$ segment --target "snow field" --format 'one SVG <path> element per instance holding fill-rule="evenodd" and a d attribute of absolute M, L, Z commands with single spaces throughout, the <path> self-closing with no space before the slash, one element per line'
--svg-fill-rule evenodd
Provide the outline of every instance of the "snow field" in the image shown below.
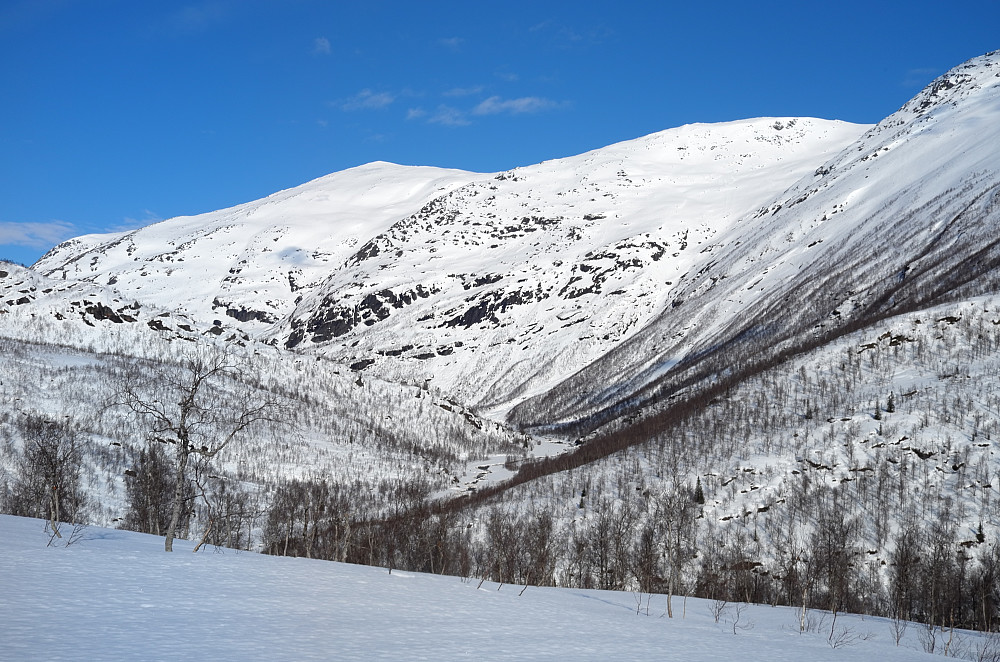
<path fill-rule="evenodd" d="M 690 662 L 737 659 L 782 661 L 819 660 L 859 661 L 935 659 L 920 651 L 913 625 L 897 648 L 885 619 L 840 615 L 835 629 L 870 638 L 834 650 L 825 631 L 799 633 L 796 610 L 752 605 L 741 614 L 734 634 L 735 605 L 716 623 L 705 600 L 689 599 L 685 618 L 681 618 L 682 599 L 674 598 L 675 619 L 663 618 L 664 596 L 655 596 L 636 613 L 637 595 L 619 592 L 506 586 L 447 577 L 387 571 L 379 568 L 208 549 L 192 555 L 190 542 L 177 541 L 174 554 L 163 553 L 161 537 L 91 527 L 70 547 L 48 547 L 42 521 L 0 515 L 0 660 L 172 660 L 176 659 L 291 660 L 682 660 Z M 958 633 L 968 643 L 980 641 L 979 634 Z"/>

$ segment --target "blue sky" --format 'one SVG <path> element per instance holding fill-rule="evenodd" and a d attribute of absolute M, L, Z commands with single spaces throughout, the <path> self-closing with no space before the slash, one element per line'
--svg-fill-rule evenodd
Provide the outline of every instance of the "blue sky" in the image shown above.
<path fill-rule="evenodd" d="M 211 0 L 175 3 L 126 0 L 1 0 L 0 19 L 0 256 L 29 264 L 57 242 L 79 234 L 127 229 L 174 216 L 205 212 L 256 199 L 325 174 L 375 160 L 491 172 L 570 155 L 691 122 L 713 122 L 760 116 L 812 116 L 873 124 L 895 110 L 933 78 L 969 58 L 1000 47 L 1000 2 L 988 1 L 699 2 L 423 2 L 283 0 Z"/>

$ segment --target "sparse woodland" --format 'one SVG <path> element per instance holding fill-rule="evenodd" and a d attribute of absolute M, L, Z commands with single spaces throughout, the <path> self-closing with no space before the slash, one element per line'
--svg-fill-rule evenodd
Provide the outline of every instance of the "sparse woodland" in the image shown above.
<path fill-rule="evenodd" d="M 452 485 L 462 463 L 499 452 L 531 474 L 524 438 L 462 412 L 423 388 L 368 381 L 334 364 L 281 354 L 263 347 L 146 340 L 141 357 L 126 354 L 121 338 L 106 336 L 102 347 L 3 338 L 4 385 L 3 510 L 63 522 L 111 524 L 164 536 L 179 493 L 178 535 L 220 546 L 450 574 L 510 584 L 593 587 L 671 596 L 666 607 L 675 616 L 683 596 L 696 595 L 721 601 L 789 604 L 826 612 L 854 611 L 928 623 L 939 638 L 948 628 L 1000 628 L 1000 468 L 995 449 L 1000 408 L 1000 309 L 988 298 L 903 316 L 775 367 L 711 399 L 653 434 L 591 463 L 539 476 L 506 489 L 489 489 L 450 499 L 429 499 Z M 282 412 L 274 422 L 212 454 L 195 453 L 178 493 L 174 443 L 118 400 L 123 384 L 146 381 L 150 401 L 172 396 L 170 375 L 181 377 L 196 345 L 200 352 L 236 352 L 254 368 L 205 387 L 211 403 L 239 410 L 241 392 Z M 42 323 L 35 337 L 57 336 Z M 45 408 L 21 409 L 22 402 L 42 403 Z"/>

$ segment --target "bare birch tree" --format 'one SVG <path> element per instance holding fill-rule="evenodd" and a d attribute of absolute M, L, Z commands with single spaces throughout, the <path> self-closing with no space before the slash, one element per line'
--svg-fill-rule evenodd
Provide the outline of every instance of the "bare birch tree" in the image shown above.
<path fill-rule="evenodd" d="M 8 504 L 9 511 L 18 515 L 47 519 L 54 537 L 62 538 L 59 524 L 65 522 L 76 524 L 86 502 L 86 498 L 81 484 L 81 471 L 82 457 L 76 432 L 67 423 L 58 423 L 37 415 L 30 414 L 18 421 L 17 427 L 21 433 L 24 443 Z"/>
<path fill-rule="evenodd" d="M 173 445 L 175 450 L 173 464 L 174 476 L 169 519 L 165 532 L 165 551 L 172 551 L 179 523 L 191 499 L 188 471 L 193 454 L 211 460 L 231 444 L 278 423 L 283 417 L 278 399 L 252 383 L 253 367 L 248 359 L 229 347 L 198 351 L 178 366 L 127 362 L 116 379 L 113 405 L 125 408 L 147 426 L 150 441 Z"/>

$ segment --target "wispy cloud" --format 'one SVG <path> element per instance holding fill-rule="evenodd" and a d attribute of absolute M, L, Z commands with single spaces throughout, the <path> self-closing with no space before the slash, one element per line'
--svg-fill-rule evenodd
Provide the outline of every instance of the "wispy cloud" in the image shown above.
<path fill-rule="evenodd" d="M 442 96 L 449 97 L 462 97 L 476 95 L 482 93 L 485 88 L 481 84 L 476 86 L 466 87 L 459 87 L 453 88 L 444 92 Z"/>
<path fill-rule="evenodd" d="M 395 100 L 395 96 L 387 92 L 376 92 L 366 88 L 348 99 L 334 104 L 344 111 L 369 110 L 382 109 L 392 104 Z"/>
<path fill-rule="evenodd" d="M 498 96 L 492 96 L 478 104 L 473 110 L 473 114 L 480 115 L 511 114 L 517 114 L 534 113 L 557 108 L 562 104 L 549 99 L 531 96 L 512 99 L 504 99 Z"/>
<path fill-rule="evenodd" d="M 144 209 L 140 218 L 125 217 L 122 222 L 110 230 L 113 232 L 124 232 L 133 230 L 150 225 L 163 220 L 161 216 L 152 211 Z"/>
<path fill-rule="evenodd" d="M 410 121 L 419 120 L 429 123 L 455 127 L 471 125 L 474 116 L 531 114 L 560 108 L 568 105 L 545 98 L 532 96 L 508 99 L 497 96 L 492 96 L 469 108 L 443 104 L 431 111 L 419 106 L 408 108 L 405 118 Z M 480 93 L 484 87 L 478 86 L 474 88 L 455 88 L 442 94 L 446 97 L 462 98 Z"/>
<path fill-rule="evenodd" d="M 529 27 L 529 33 L 543 33 L 546 40 L 557 48 L 566 49 L 578 46 L 592 46 L 604 44 L 615 39 L 616 33 L 611 29 L 605 26 L 581 29 L 576 27 L 555 22 L 551 20 L 546 20 Z"/>
<path fill-rule="evenodd" d="M 468 119 L 466 113 L 459 109 L 445 105 L 440 105 L 432 115 L 427 119 L 428 123 L 439 124 L 445 126 L 465 126 L 471 123 Z"/>
<path fill-rule="evenodd" d="M 50 222 L 0 222 L 0 245 L 13 245 L 39 249 L 49 248 L 79 233 L 74 225 L 64 221 L 55 220 Z"/>
<path fill-rule="evenodd" d="M 324 37 L 319 37 L 314 40 L 312 53 L 315 55 L 330 55 L 332 51 L 330 41 Z"/>

